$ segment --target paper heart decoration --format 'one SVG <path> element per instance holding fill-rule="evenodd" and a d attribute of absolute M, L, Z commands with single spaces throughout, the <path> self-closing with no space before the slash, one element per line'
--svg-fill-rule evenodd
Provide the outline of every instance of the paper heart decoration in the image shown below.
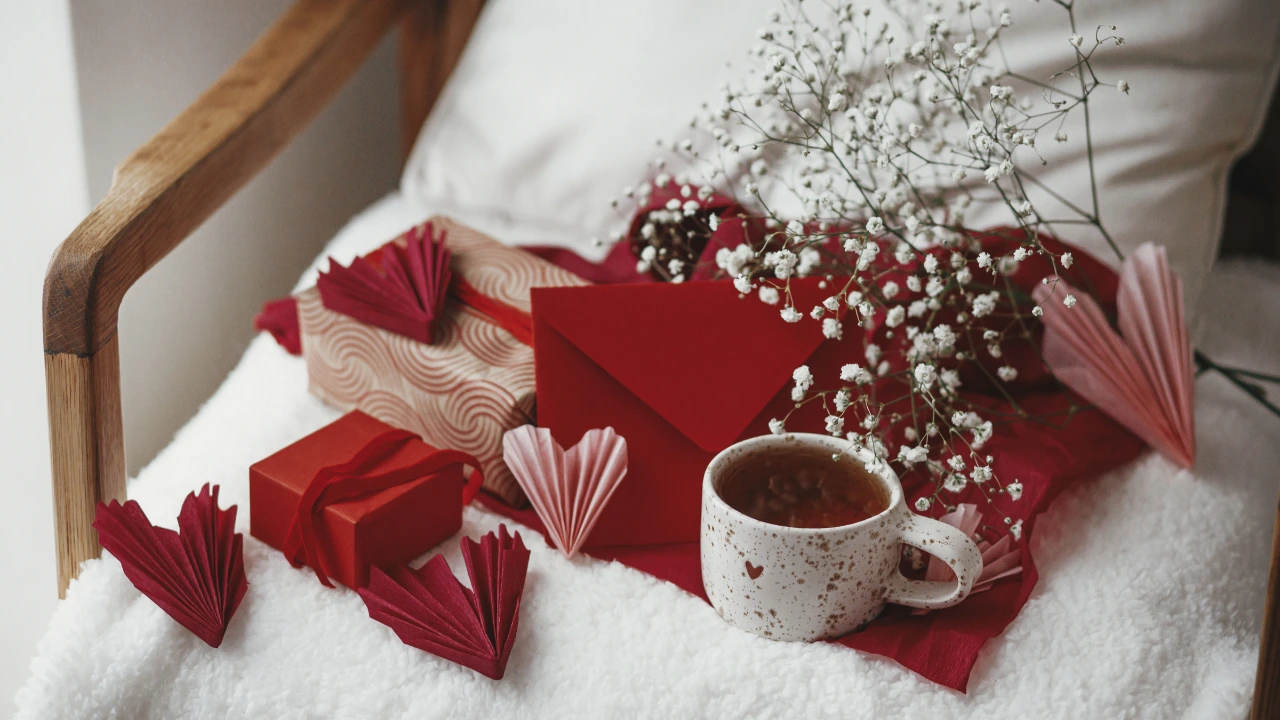
<path fill-rule="evenodd" d="M 517 532 L 512 538 L 503 524 L 496 535 L 490 531 L 478 544 L 465 536 L 460 543 L 472 587 L 468 590 L 456 579 L 442 555 L 436 555 L 416 571 L 402 565 L 385 572 L 377 567 L 371 568 L 370 583 L 358 591 L 367 606 L 371 618 L 390 627 L 404 643 L 469 668 L 495 680 L 503 677 L 516 635 L 520 603 L 530 555 Z"/>
<path fill-rule="evenodd" d="M 987 591 L 995 581 L 1021 574 L 1021 550 L 1014 546 L 1012 536 L 1006 535 L 994 543 L 981 539 L 977 534 L 981 524 L 983 515 L 973 503 L 960 503 L 955 511 L 942 516 L 938 520 L 958 529 L 977 543 L 983 559 L 983 568 L 969 595 Z M 931 556 L 926 567 L 925 580 L 936 582 L 951 581 L 956 576 L 945 563 Z M 918 609 L 911 614 L 926 614 L 928 610 Z"/>
<path fill-rule="evenodd" d="M 627 472 L 627 442 L 610 427 L 587 431 L 579 443 L 567 452 L 555 441 L 548 429 L 525 425 L 506 432 L 503 442 L 503 459 L 526 494 L 554 543 L 566 557 L 572 557 L 583 545 L 612 494 Z"/>
<path fill-rule="evenodd" d="M 176 621 L 215 649 L 221 644 L 227 626 L 247 590 L 242 551 L 243 536 L 233 531 L 237 509 L 234 505 L 224 511 L 217 507 L 218 487 L 206 484 L 199 492 L 187 495 L 178 518 L 178 531 L 153 526 L 136 501 L 98 503 L 93 527 L 97 530 L 100 544 L 120 561 L 126 576 L 141 593 L 153 601 Z"/>
<path fill-rule="evenodd" d="M 323 305 L 328 309 L 347 315 L 367 324 L 428 344 L 432 341 L 437 323 L 442 313 L 451 278 L 450 253 L 445 246 L 445 233 L 441 232 L 437 238 L 431 223 L 425 223 L 406 231 L 404 247 L 394 241 L 385 245 L 375 259 L 381 266 L 380 270 L 370 258 L 358 257 L 347 268 L 330 259 L 330 272 L 320 272 L 317 283 Z"/>
<path fill-rule="evenodd" d="M 1122 265 L 1117 296 L 1118 333 L 1112 329 L 1100 307 L 1087 295 L 1066 286 L 1055 291 L 1052 284 L 1037 287 L 1033 297 L 1045 310 L 1042 320 L 1046 326 L 1043 348 L 1045 362 L 1059 380 L 1172 460 L 1189 469 L 1194 463 L 1195 452 L 1192 354 L 1183 311 L 1181 281 L 1168 266 L 1165 248 L 1143 243 Z M 1076 307 L 1066 308 L 1063 301 L 1068 293 L 1076 297 Z"/>

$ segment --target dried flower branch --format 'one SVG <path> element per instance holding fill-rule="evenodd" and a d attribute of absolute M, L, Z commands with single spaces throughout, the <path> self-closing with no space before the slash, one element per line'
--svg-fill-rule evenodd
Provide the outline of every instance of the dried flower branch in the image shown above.
<path fill-rule="evenodd" d="M 715 252 L 714 275 L 733 279 L 736 291 L 778 306 L 781 321 L 795 323 L 811 317 L 826 338 L 840 341 L 848 313 L 867 330 L 861 351 L 835 378 L 814 378 L 808 367 L 796 368 L 792 396 L 797 408 L 816 402 L 826 409 L 826 431 L 872 451 L 879 460 L 931 477 L 934 490 L 917 501 L 916 510 L 955 506 L 953 497 L 973 485 L 987 499 L 1021 496 L 1021 483 L 997 478 L 983 447 L 1001 423 L 1016 420 L 1062 422 L 1064 418 L 1039 418 L 1021 409 L 1007 387 L 1019 374 L 1013 363 L 1000 360 L 1012 343 L 1028 344 L 1041 309 L 1008 279 L 1032 255 L 1051 266 L 1050 284 L 1075 261 L 1071 253 L 1044 241 L 1060 223 L 1090 225 L 1120 254 L 1100 219 L 1089 126 L 1089 99 L 1102 87 L 1128 92 L 1127 82 L 1100 80 L 1091 61 L 1101 48 L 1124 45 L 1111 26 L 1099 27 L 1089 40 L 1078 33 L 1072 3 L 1053 0 L 1064 12 L 1063 71 L 1040 82 L 1006 66 L 1000 40 L 1014 21 L 1010 11 L 979 0 L 950 3 L 886 0 L 892 17 L 884 18 L 849 1 L 786 0 L 761 30 L 742 83 L 730 86 L 694 120 L 692 134 L 667 148 L 688 169 L 673 176 L 659 159 L 653 183 L 624 193 L 646 203 L 655 189 L 679 195 L 641 220 L 635 248 L 640 270 L 675 283 L 690 277 L 721 217 L 706 210 L 713 195 L 727 196 L 763 219 L 761 232 Z M 1071 113 L 1083 114 L 1093 202 L 1081 208 L 1036 179 L 1033 171 L 1046 163 L 1036 147 L 1046 135 L 1066 143 L 1065 122 Z M 1004 208 L 1003 254 L 992 256 L 965 226 L 966 212 L 975 205 Z M 1012 405 L 1012 415 L 977 406 L 959 392 L 964 371 L 978 373 Z M 822 276 L 832 295 L 813 308 L 795 307 L 789 287 L 794 277 Z M 1061 218 L 1040 212 L 1030 197 L 1039 194 L 1053 198 L 1068 211 Z M 788 418 L 776 418 L 769 427 L 783 433 Z M 1021 523 L 1005 517 L 1005 524 L 1016 537 Z"/>

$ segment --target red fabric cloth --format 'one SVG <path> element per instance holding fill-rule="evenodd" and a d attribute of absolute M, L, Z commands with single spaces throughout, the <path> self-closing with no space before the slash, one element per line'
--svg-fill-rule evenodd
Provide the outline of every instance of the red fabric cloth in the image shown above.
<path fill-rule="evenodd" d="M 1144 448 L 1139 440 L 1093 408 L 1066 413 L 1071 399 L 1051 380 L 1039 361 L 1035 343 L 1008 343 L 1001 361 L 983 360 L 1018 367 L 1020 377 L 1010 385 L 1012 401 L 1003 397 L 976 367 L 964 375 L 965 395 L 995 416 L 1016 411 L 1013 401 L 1030 416 L 1051 416 L 1049 421 L 1019 420 L 1001 423 L 983 451 L 993 456 L 995 473 L 1006 483 L 1018 479 L 1025 489 L 1016 503 L 1003 496 L 994 507 L 981 503 L 993 524 L 1000 524 L 1001 512 L 1022 521 L 1022 575 L 997 582 L 991 590 L 974 596 L 954 608 L 914 616 L 894 605 L 865 629 L 834 641 L 852 648 L 885 656 L 937 683 L 963 692 L 982 646 L 1005 629 L 1025 603 L 1039 577 L 1028 544 L 1037 519 L 1059 493 L 1082 480 L 1098 476 L 1135 458 Z M 659 545 L 595 547 L 585 551 L 598 558 L 617 561 L 670 582 L 704 599 L 697 541 Z M 1089 288 L 1107 309 L 1113 307 L 1117 279 L 1113 271 L 1081 251 L 1073 250 L 1077 261 L 1070 271 L 1059 271 L 1072 285 Z M 1046 260 L 1035 255 L 1023 262 L 1011 280 L 1025 293 L 1052 271 Z M 1001 230 L 977 236 L 986 251 L 998 258 L 1017 248 L 1022 235 L 1015 231 Z M 544 527 L 531 509 L 517 510 L 483 493 L 478 497 L 486 507 L 541 531 Z M 904 490 L 912 501 L 924 493 L 925 479 L 910 473 L 903 475 Z M 872 330 L 875 340 L 888 350 L 896 347 L 882 326 Z M 972 484 L 957 501 L 976 501 L 979 492 Z M 624 263 L 616 249 L 608 264 L 617 269 L 634 263 Z M 585 272 L 582 276 L 598 280 L 623 274 Z M 1057 254 L 1067 248 L 1051 238 L 1044 244 Z M 561 265 L 577 272 L 581 257 Z M 821 428 L 793 426 L 789 429 L 822 432 Z M 702 257 L 715 254 L 714 239 Z M 667 351 L 680 357 L 680 347 L 669 347 Z M 566 255 L 548 257 L 557 263 Z M 641 280 L 633 270 L 631 280 Z M 861 347 L 855 337 L 851 347 Z"/>
<path fill-rule="evenodd" d="M 266 302 L 260 312 L 254 319 L 254 328 L 256 332 L 267 331 L 290 354 L 301 355 L 300 325 L 299 324 L 296 300 L 292 295 Z"/>

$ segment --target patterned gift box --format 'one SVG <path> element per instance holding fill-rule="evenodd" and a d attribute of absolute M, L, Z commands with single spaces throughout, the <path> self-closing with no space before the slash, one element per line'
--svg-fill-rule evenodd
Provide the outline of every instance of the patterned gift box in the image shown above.
<path fill-rule="evenodd" d="M 487 316 L 450 295 L 433 344 L 425 344 L 361 322 L 324 306 L 319 289 L 313 287 L 297 295 L 302 351 L 308 369 L 310 392 L 343 411 L 358 409 L 389 424 L 416 433 L 430 445 L 472 453 L 482 464 L 485 488 L 512 504 L 523 503 L 523 493 L 502 460 L 502 435 L 511 428 L 535 421 L 533 349 Z M 527 252 L 503 244 L 447 218 L 435 217 L 428 221 L 438 234 L 443 229 L 452 258 L 451 269 L 482 295 L 527 315 L 530 309 L 529 290 L 534 287 L 585 285 L 586 281 Z M 405 244 L 407 233 L 391 242 Z"/>

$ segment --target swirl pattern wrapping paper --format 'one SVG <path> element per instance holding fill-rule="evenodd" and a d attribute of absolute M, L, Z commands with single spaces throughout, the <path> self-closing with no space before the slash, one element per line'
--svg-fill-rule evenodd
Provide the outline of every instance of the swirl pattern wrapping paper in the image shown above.
<path fill-rule="evenodd" d="M 313 395 L 342 410 L 359 409 L 391 425 L 413 432 L 435 447 L 459 450 L 476 456 L 482 464 L 485 488 L 511 503 L 523 503 L 523 493 L 502 459 L 502 435 L 508 430 L 534 420 L 534 370 L 532 349 L 493 322 L 451 298 L 435 332 L 435 342 L 428 345 L 364 323 L 325 307 L 317 289 L 311 288 L 297 295 L 302 350 Z M 427 221 L 447 233 L 447 244 L 452 256 L 452 270 L 482 294 L 526 313 L 530 310 L 529 290 L 534 287 L 583 285 L 587 282 L 523 250 L 512 248 L 446 218 L 435 217 Z M 404 243 L 403 235 L 392 242 Z"/>

